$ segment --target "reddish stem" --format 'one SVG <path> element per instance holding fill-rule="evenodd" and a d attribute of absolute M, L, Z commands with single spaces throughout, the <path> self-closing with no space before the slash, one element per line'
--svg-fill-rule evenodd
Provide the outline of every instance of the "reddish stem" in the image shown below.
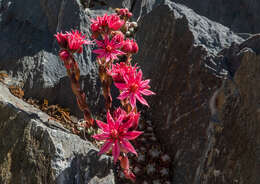
<path fill-rule="evenodd" d="M 112 99 L 111 92 L 110 88 L 112 83 L 112 77 L 108 75 L 106 70 L 106 66 L 102 65 L 99 65 L 99 74 L 101 82 L 103 93 L 103 95 L 105 99 L 105 103 L 106 111 L 109 111 L 111 109 L 112 105 Z"/>
<path fill-rule="evenodd" d="M 80 87 L 80 81 L 79 83 L 80 75 L 80 71 L 77 63 L 73 57 L 72 55 L 66 62 L 65 65 L 65 67 L 67 63 L 70 67 L 66 67 L 67 69 L 67 73 L 70 79 L 71 85 L 72 90 L 75 96 L 76 96 L 77 102 L 79 109 L 83 112 L 84 116 L 84 118 L 87 124 L 86 123 L 87 128 L 88 128 L 94 125 L 94 120 L 91 115 L 91 113 L 88 106 L 86 102 L 86 96 L 85 94 Z"/>

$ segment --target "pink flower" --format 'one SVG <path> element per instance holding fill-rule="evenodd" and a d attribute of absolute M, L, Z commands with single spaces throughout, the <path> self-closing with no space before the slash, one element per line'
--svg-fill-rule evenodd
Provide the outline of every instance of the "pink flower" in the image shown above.
<path fill-rule="evenodd" d="M 93 53 L 98 54 L 98 58 L 105 58 L 105 60 L 106 62 L 116 60 L 114 59 L 118 59 L 117 55 L 121 55 L 125 54 L 125 53 L 119 50 L 121 48 L 122 44 L 120 43 L 118 43 L 113 39 L 110 41 L 107 34 L 105 37 L 104 41 L 100 41 L 96 40 L 97 46 L 98 44 L 99 49 L 94 50 Z"/>
<path fill-rule="evenodd" d="M 73 51 L 71 52 L 76 52 L 81 53 L 83 49 L 82 45 L 85 44 L 90 44 L 91 42 L 86 40 L 85 37 L 87 37 L 80 32 L 78 30 L 74 31 L 73 32 L 73 29 L 71 33 L 67 32 L 68 35 L 67 38 L 69 50 Z"/>
<path fill-rule="evenodd" d="M 99 16 L 95 19 L 91 19 L 92 25 L 91 23 L 91 28 L 92 32 L 96 32 L 101 31 L 103 30 L 103 26 L 107 26 L 107 17 L 108 17 L 105 13 L 105 15 L 101 17 Z"/>
<path fill-rule="evenodd" d="M 91 19 L 92 24 L 91 25 L 91 29 L 93 33 L 98 32 L 103 32 L 107 33 L 108 29 L 111 29 L 115 31 L 118 30 L 124 25 L 125 21 L 120 19 L 121 18 L 117 15 L 113 14 L 108 16 L 106 13 L 105 15 L 101 17 L 99 16 L 95 19 Z"/>
<path fill-rule="evenodd" d="M 128 75 L 132 74 L 130 73 L 135 73 L 138 68 L 139 67 L 134 66 L 134 67 L 130 65 L 128 65 L 124 62 L 120 62 L 120 63 L 113 64 L 111 69 L 112 70 L 108 71 L 108 74 L 112 77 L 114 82 L 117 83 L 125 83 L 124 78 L 123 76 Z"/>
<path fill-rule="evenodd" d="M 62 32 L 59 33 L 58 31 L 56 35 L 54 35 L 56 38 L 58 43 L 61 48 L 67 48 L 67 37 L 68 35 L 67 34 L 63 34 Z"/>
<path fill-rule="evenodd" d="M 125 21 L 120 19 L 121 18 L 117 15 L 110 15 L 107 20 L 108 26 L 110 29 L 115 30 L 115 31 L 119 29 L 124 25 Z"/>
<path fill-rule="evenodd" d="M 64 35 L 61 31 L 61 33 L 57 33 L 55 36 L 61 48 L 67 49 L 71 51 L 72 53 L 76 52 L 81 53 L 83 49 L 82 45 L 85 44 L 91 44 L 91 42 L 85 39 L 86 36 L 82 34 L 82 33 L 77 30 L 73 31 L 72 29 L 72 32 L 66 32 Z"/>
<path fill-rule="evenodd" d="M 138 46 L 137 44 L 134 40 L 126 39 L 123 44 L 122 51 L 126 53 L 137 53 L 139 49 L 138 50 Z"/>
<path fill-rule="evenodd" d="M 129 75 L 124 75 L 124 79 L 125 83 L 115 83 L 115 85 L 121 92 L 121 93 L 118 98 L 118 99 L 123 100 L 127 98 L 129 98 L 132 108 L 134 108 L 136 105 L 136 99 L 143 104 L 147 106 L 149 106 L 147 102 L 142 96 L 143 95 L 148 96 L 156 94 L 148 89 L 151 87 L 147 84 L 149 84 L 150 80 L 146 80 L 142 81 L 142 73 L 141 69 L 138 73 L 136 72 Z"/>
<path fill-rule="evenodd" d="M 131 152 L 137 155 L 137 153 L 132 145 L 129 141 L 129 140 L 133 140 L 137 138 L 143 132 L 137 131 L 128 131 L 132 124 L 131 120 L 125 123 L 121 123 L 124 118 L 124 114 L 121 114 L 115 121 L 111 116 L 110 112 L 107 112 L 107 124 L 101 121 L 97 120 L 96 121 L 98 126 L 102 129 L 102 133 L 100 134 L 94 135 L 93 138 L 94 138 L 101 141 L 105 141 L 99 153 L 98 152 L 99 155 L 104 153 L 108 151 L 112 148 L 112 154 L 114 158 L 114 162 L 116 162 L 120 154 L 120 151 L 127 152 Z"/>

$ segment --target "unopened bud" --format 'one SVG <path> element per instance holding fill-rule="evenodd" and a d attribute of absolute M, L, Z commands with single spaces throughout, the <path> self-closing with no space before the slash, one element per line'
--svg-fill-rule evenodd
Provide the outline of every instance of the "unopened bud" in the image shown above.
<path fill-rule="evenodd" d="M 132 45 L 132 53 L 137 53 L 139 49 L 138 44 L 135 42 L 133 42 Z"/>
<path fill-rule="evenodd" d="M 127 39 L 126 41 L 125 39 L 122 49 L 122 51 L 126 53 L 131 53 L 132 51 L 132 44 L 131 40 Z"/>
<path fill-rule="evenodd" d="M 128 30 L 132 33 L 134 32 L 134 28 L 132 27 L 131 26 Z"/>
<path fill-rule="evenodd" d="M 126 34 L 127 37 L 131 36 L 131 32 L 129 31 L 127 31 Z"/>
<path fill-rule="evenodd" d="M 130 26 L 135 28 L 139 27 L 138 26 L 137 22 L 131 22 Z"/>

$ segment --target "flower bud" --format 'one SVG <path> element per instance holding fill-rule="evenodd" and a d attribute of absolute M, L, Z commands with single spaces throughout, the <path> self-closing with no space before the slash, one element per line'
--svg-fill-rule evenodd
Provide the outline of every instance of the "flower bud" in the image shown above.
<path fill-rule="evenodd" d="M 132 53 L 137 53 L 139 49 L 138 44 L 134 41 L 132 44 Z"/>
<path fill-rule="evenodd" d="M 123 44 L 122 51 L 126 53 L 131 53 L 132 51 L 132 44 L 131 40 L 127 39 L 126 39 Z"/>
<path fill-rule="evenodd" d="M 132 17 L 132 13 L 130 12 L 128 12 L 127 15 L 128 18 L 131 18 Z"/>
<path fill-rule="evenodd" d="M 130 26 L 135 28 L 139 27 L 138 26 L 137 22 L 131 22 Z"/>
<path fill-rule="evenodd" d="M 134 28 L 132 27 L 131 26 L 128 30 L 132 33 L 134 32 Z"/>
<path fill-rule="evenodd" d="M 93 23 L 92 25 L 91 23 L 91 31 L 94 32 L 99 31 L 99 27 L 100 27 L 97 23 Z"/>
<path fill-rule="evenodd" d="M 120 43 L 124 41 L 124 35 L 121 31 L 117 31 L 114 36 L 113 39 L 115 42 Z"/>
<path fill-rule="evenodd" d="M 123 9 L 118 9 L 117 7 L 116 12 L 117 14 L 124 17 L 131 18 L 132 16 L 132 14 L 127 8 Z"/>
<path fill-rule="evenodd" d="M 129 31 L 127 31 L 126 34 L 126 36 L 129 36 L 127 37 L 131 36 L 131 32 Z"/>
<path fill-rule="evenodd" d="M 59 53 L 59 57 L 64 61 L 66 61 L 70 56 L 69 52 L 66 50 L 61 50 Z"/>
<path fill-rule="evenodd" d="M 126 39 L 123 44 L 122 51 L 126 53 L 137 53 L 139 49 L 137 44 L 134 40 Z"/>

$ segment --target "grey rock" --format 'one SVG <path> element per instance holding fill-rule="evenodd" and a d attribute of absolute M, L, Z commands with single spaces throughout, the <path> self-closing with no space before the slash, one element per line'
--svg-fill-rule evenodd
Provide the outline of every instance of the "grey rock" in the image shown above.
<path fill-rule="evenodd" d="M 221 52 L 233 66 L 235 64 L 237 65 L 233 80 L 225 81 L 220 89 L 216 98 L 219 103 L 217 107 L 221 122 L 219 126 L 212 129 L 213 134 L 209 134 L 209 143 L 207 152 L 205 152 L 204 161 L 201 165 L 200 177 L 197 183 L 209 183 L 216 184 L 221 183 L 225 184 L 234 183 L 244 184 L 248 183 L 252 184 L 256 184 L 260 182 L 259 171 L 259 147 L 260 143 L 259 108 L 259 92 L 260 88 L 259 83 L 260 77 L 259 73 L 260 65 L 259 58 L 260 44 L 259 35 L 255 35 L 236 47 L 231 47 L 222 52 Z"/>
<path fill-rule="evenodd" d="M 106 156 L 97 156 L 97 149 L 89 142 L 83 140 L 77 136 L 70 133 L 57 122 L 50 120 L 50 117 L 44 113 L 10 94 L 7 87 L 0 83 L 0 143 L 1 147 L 0 156 L 0 183 L 5 184 L 43 184 L 47 183 L 68 184 L 83 184 L 87 183 L 92 184 L 111 184 L 115 183 L 112 168 L 112 162 L 110 158 Z"/>
<path fill-rule="evenodd" d="M 241 0 L 235 1 L 229 0 L 225 1 L 215 0 L 172 0 L 172 1 L 183 4 L 189 7 L 195 11 L 199 14 L 207 17 L 212 20 L 216 21 L 230 28 L 234 31 L 240 33 L 256 33 L 260 32 L 260 27 L 258 23 L 260 22 L 260 11 L 259 13 L 260 6 L 260 2 L 256 0 Z"/>
<path fill-rule="evenodd" d="M 75 99 L 70 88 L 70 84 L 63 64 L 58 57 L 58 46 L 54 37 L 54 33 L 62 31 L 64 32 L 73 29 L 78 29 L 89 36 L 90 18 L 105 12 L 102 10 L 98 11 L 94 10 L 85 11 L 83 7 L 78 0 L 73 1 L 69 0 L 27 0 L 23 1 L 17 0 L 1 0 L 0 7 L 3 7 L 0 12 L 0 40 L 1 44 L 0 57 L 0 70 L 6 70 L 8 74 L 14 78 L 14 83 L 18 83 L 24 89 L 26 98 L 31 97 L 40 99 L 47 98 L 51 104 L 59 104 L 65 107 L 69 107 L 74 114 L 81 116 L 82 114 L 78 109 Z M 97 75 L 97 67 L 94 57 L 91 52 L 92 46 L 85 46 L 83 54 L 77 57 L 82 77 L 81 83 L 82 87 L 87 94 L 88 102 L 94 112 L 98 112 L 102 111 L 102 101 L 100 85 Z"/>
<path fill-rule="evenodd" d="M 128 8 L 133 14 L 132 20 L 137 20 L 141 18 L 141 16 L 143 16 L 151 11 L 152 11 L 152 9 L 159 5 L 164 3 L 164 0 L 115 0 L 111 1 L 107 1 L 105 6 L 99 6 L 97 5 L 93 7 L 96 9 L 105 9 L 114 8 L 112 9 L 119 8 Z"/>
<path fill-rule="evenodd" d="M 140 28 L 137 33 L 136 38 L 139 44 L 140 51 L 134 58 L 140 65 L 146 78 L 150 78 L 152 88 L 157 94 L 149 99 L 151 108 L 148 110 L 154 123 L 156 133 L 160 141 L 164 144 L 166 149 L 173 159 L 172 183 L 177 184 L 192 183 L 196 183 L 200 177 L 201 168 L 208 143 L 208 136 L 207 131 L 210 126 L 210 112 L 208 104 L 211 96 L 218 86 L 220 82 L 205 69 L 204 65 L 208 57 L 215 57 L 223 48 L 228 47 L 233 43 L 240 43 L 244 40 L 235 34 L 226 27 L 197 14 L 193 11 L 185 6 L 167 1 L 166 3 L 155 7 L 151 12 L 143 16 L 139 22 Z"/>

